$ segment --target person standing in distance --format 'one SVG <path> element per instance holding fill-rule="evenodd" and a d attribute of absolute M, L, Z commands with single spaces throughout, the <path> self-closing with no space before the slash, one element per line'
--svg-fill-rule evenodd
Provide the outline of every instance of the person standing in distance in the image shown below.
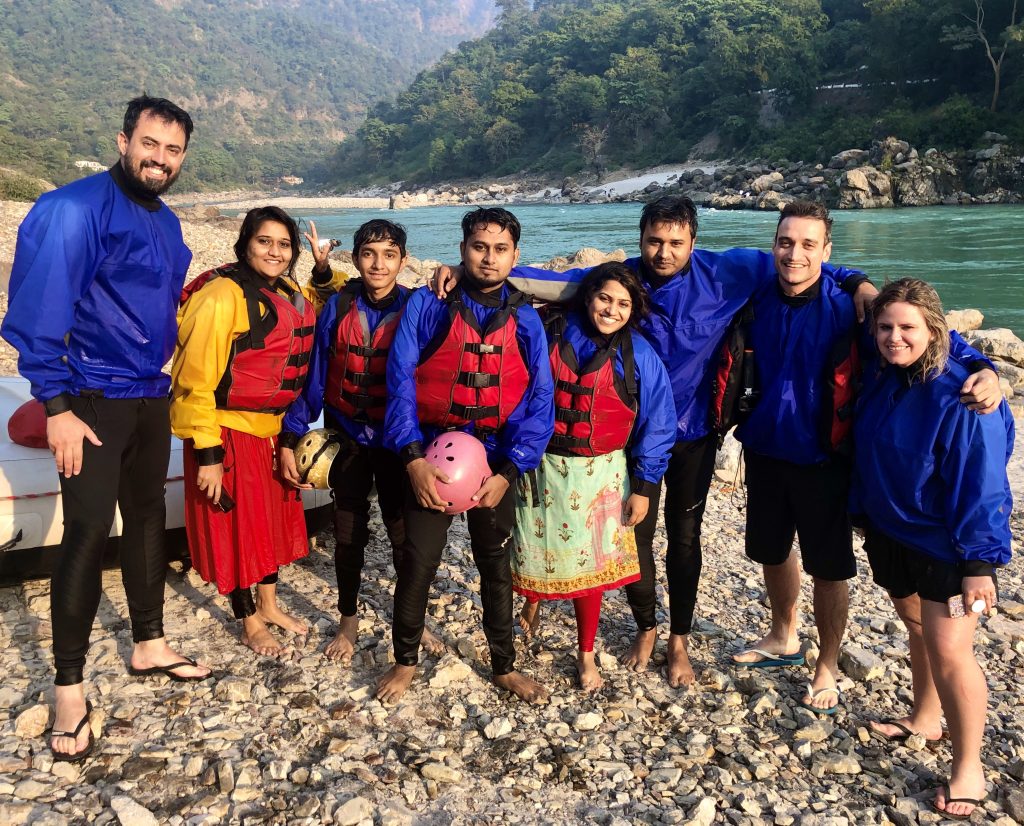
<path fill-rule="evenodd" d="M 176 335 L 175 310 L 192 254 L 183 242 L 179 220 L 158 198 L 178 178 L 194 125 L 187 112 L 166 99 L 141 96 L 129 102 L 117 141 L 120 159 L 110 170 L 72 183 L 40 197 L 20 227 L 10 284 L 10 306 L 0 332 L 19 353 L 19 370 L 47 412 L 47 437 L 60 478 L 65 523 L 60 556 L 51 580 L 51 608 L 57 705 L 51 744 L 55 760 L 82 760 L 92 748 L 83 673 L 90 633 L 100 600 L 102 556 L 117 504 L 122 511 L 121 564 L 135 644 L 128 669 L 134 676 L 163 673 L 178 681 L 206 680 L 211 670 L 175 652 L 165 640 L 162 622 L 166 565 L 164 489 L 170 449 L 168 400 L 169 376 L 161 371 L 173 351 Z"/>

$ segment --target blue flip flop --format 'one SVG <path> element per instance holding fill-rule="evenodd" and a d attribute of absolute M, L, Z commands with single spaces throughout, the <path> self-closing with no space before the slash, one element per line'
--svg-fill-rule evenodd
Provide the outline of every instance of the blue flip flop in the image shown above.
<path fill-rule="evenodd" d="M 827 687 L 814 691 L 810 684 L 807 686 L 807 693 L 800 703 L 801 707 L 813 713 L 825 716 L 829 716 L 834 715 L 840 706 L 841 698 L 841 693 L 838 687 Z M 826 693 L 835 693 L 837 697 L 837 703 L 831 707 L 821 708 L 810 705 L 807 700 L 812 701 L 818 697 Z"/>
<path fill-rule="evenodd" d="M 749 648 L 732 656 L 733 664 L 739 667 L 748 668 L 757 668 L 792 667 L 805 665 L 805 658 L 802 652 L 791 654 L 777 654 L 757 648 Z M 748 662 L 738 661 L 735 657 L 751 653 L 757 653 L 762 659 Z"/>

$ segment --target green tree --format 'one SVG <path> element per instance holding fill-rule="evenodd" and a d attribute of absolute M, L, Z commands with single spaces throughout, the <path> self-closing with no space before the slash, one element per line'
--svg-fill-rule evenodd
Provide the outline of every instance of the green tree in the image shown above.
<path fill-rule="evenodd" d="M 1003 65 L 1009 50 L 1024 45 L 1024 28 L 1018 15 L 1018 0 L 1007 3 L 1000 3 L 993 0 L 974 0 L 972 13 L 961 12 L 960 16 L 968 21 L 968 25 L 946 25 L 943 30 L 943 41 L 954 44 L 953 48 L 958 50 L 971 48 L 977 44 L 981 44 L 992 73 L 993 81 L 990 111 L 996 112 L 1000 95 Z M 986 10 L 1001 11 L 994 24 L 986 19 Z"/>

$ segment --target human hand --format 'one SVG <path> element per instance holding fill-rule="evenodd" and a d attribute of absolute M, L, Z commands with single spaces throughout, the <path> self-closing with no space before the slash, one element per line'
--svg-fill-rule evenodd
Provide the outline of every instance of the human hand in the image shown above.
<path fill-rule="evenodd" d="M 960 401 L 971 409 L 982 414 L 988 414 L 994 412 L 1002 401 L 1002 395 L 997 374 L 988 367 L 969 376 L 960 389 Z"/>
<path fill-rule="evenodd" d="M 649 509 L 649 497 L 634 493 L 629 496 L 623 508 L 623 525 L 627 527 L 631 527 L 636 525 L 643 521 L 647 514 Z"/>
<path fill-rule="evenodd" d="M 451 266 L 444 264 L 440 264 L 434 271 L 428 284 L 429 288 L 434 292 L 437 297 L 442 299 L 446 297 L 449 292 L 455 288 L 464 275 L 464 268 L 460 265 Z"/>
<path fill-rule="evenodd" d="M 303 483 L 301 479 L 301 475 L 297 467 L 294 450 L 290 448 L 282 447 L 279 450 L 279 468 L 282 478 L 294 487 L 300 489 L 312 489 L 312 485 L 307 483 Z"/>
<path fill-rule="evenodd" d="M 224 467 L 222 462 L 212 465 L 200 466 L 198 470 L 196 483 L 200 491 L 204 492 L 214 505 L 219 504 L 223 487 L 222 483 L 223 481 Z"/>
<path fill-rule="evenodd" d="M 426 509 L 442 511 L 446 508 L 448 503 L 437 494 L 435 479 L 446 483 L 450 481 L 447 476 L 424 459 L 418 458 L 409 463 L 406 468 L 410 478 L 410 483 L 418 503 Z"/>
<path fill-rule="evenodd" d="M 866 316 L 869 305 L 878 294 L 879 291 L 869 282 L 865 281 L 858 286 L 853 296 L 854 306 L 858 322 L 863 322 Z"/>
<path fill-rule="evenodd" d="M 486 479 L 476 493 L 472 496 L 472 500 L 476 502 L 480 507 L 487 508 L 494 508 L 499 504 L 510 486 L 507 478 L 500 474 L 494 474 Z"/>
<path fill-rule="evenodd" d="M 962 579 L 962 590 L 964 597 L 964 606 L 969 616 L 974 613 L 973 606 L 976 601 L 983 601 L 985 605 L 983 610 L 986 614 L 990 613 L 995 606 L 997 597 L 995 584 L 992 576 L 969 576 Z"/>
<path fill-rule="evenodd" d="M 312 254 L 315 262 L 315 269 L 322 272 L 326 270 L 329 266 L 329 254 L 331 250 L 331 244 L 328 240 L 322 247 L 314 221 L 309 221 L 310 233 L 304 233 L 304 236 L 310 245 Z"/>
<path fill-rule="evenodd" d="M 46 432 L 49 448 L 54 456 L 58 473 L 68 478 L 81 472 L 83 460 L 83 443 L 86 438 L 95 446 L 102 445 L 95 432 L 71 411 L 66 411 L 62 413 L 46 418 Z"/>

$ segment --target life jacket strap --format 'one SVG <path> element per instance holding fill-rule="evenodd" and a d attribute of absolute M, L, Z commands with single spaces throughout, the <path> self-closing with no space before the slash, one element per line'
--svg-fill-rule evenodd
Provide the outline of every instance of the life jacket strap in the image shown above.
<path fill-rule="evenodd" d="M 386 376 L 382 375 L 365 372 L 346 372 L 344 380 L 358 387 L 370 387 L 382 385 L 386 384 Z"/>
<path fill-rule="evenodd" d="M 475 421 L 499 416 L 499 405 L 481 406 L 464 405 L 456 403 L 453 403 L 450 408 L 451 414 L 457 417 L 462 418 L 468 421 Z"/>
<path fill-rule="evenodd" d="M 589 411 L 579 410 L 575 410 L 566 408 L 556 407 L 555 412 L 555 417 L 556 421 L 568 423 L 578 423 L 588 421 L 589 417 Z"/>
<path fill-rule="evenodd" d="M 466 352 L 481 355 L 501 354 L 503 349 L 501 345 L 485 343 L 471 342 L 466 344 L 464 348 Z"/>

